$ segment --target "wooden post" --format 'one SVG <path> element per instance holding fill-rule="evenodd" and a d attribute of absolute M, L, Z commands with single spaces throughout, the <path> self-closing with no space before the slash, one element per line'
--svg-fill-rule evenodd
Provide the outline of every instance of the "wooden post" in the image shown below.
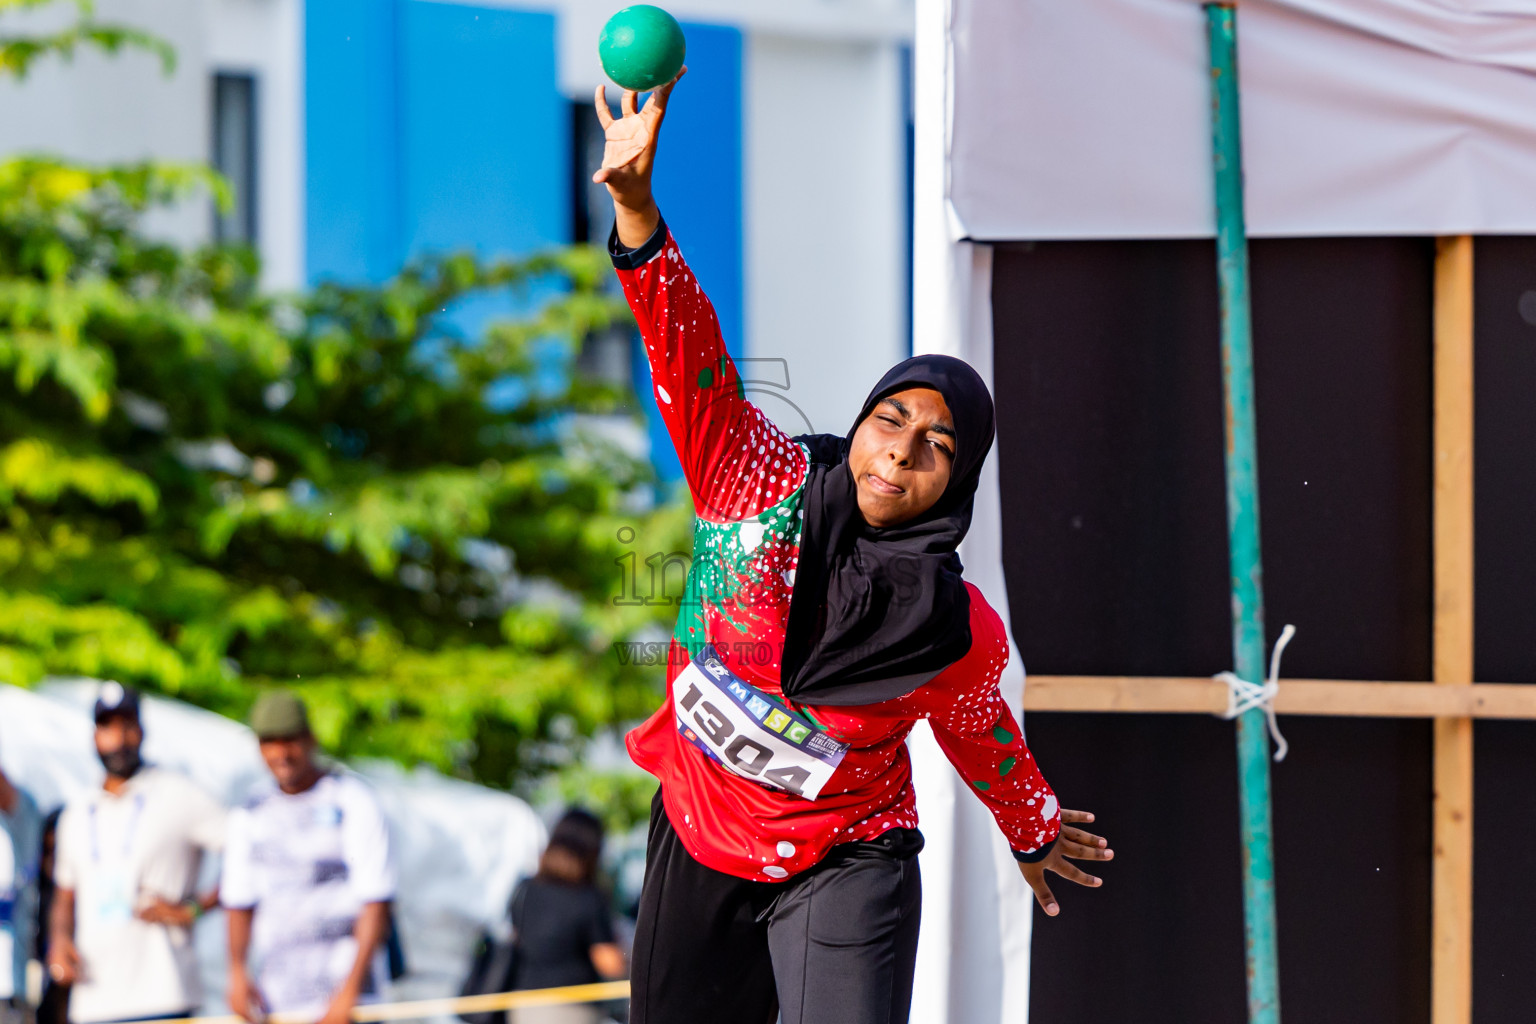
<path fill-rule="evenodd" d="M 1442 237 L 1437 243 L 1434 298 L 1434 586 L 1433 675 L 1437 686 L 1469 686 L 1473 680 L 1473 246 L 1471 236 Z M 1466 716 L 1434 720 L 1434 823 L 1432 875 L 1432 1024 L 1472 1024 L 1472 1007 L 1473 719 Z"/>

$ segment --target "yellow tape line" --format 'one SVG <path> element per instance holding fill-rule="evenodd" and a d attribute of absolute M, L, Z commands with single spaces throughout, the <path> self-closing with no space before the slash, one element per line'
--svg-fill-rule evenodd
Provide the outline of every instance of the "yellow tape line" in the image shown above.
<path fill-rule="evenodd" d="M 357 1023 L 418 1019 L 446 1014 L 485 1012 L 527 1007 L 588 1003 L 627 998 L 631 992 L 629 980 L 534 990 L 527 990 L 472 996 L 451 997 L 389 1004 L 369 1004 L 355 1007 L 350 1018 Z M 243 1017 L 232 1015 L 192 1017 L 160 1022 L 158 1024 L 245 1024 Z M 314 1014 L 277 1013 L 265 1018 L 265 1024 L 314 1024 Z"/>

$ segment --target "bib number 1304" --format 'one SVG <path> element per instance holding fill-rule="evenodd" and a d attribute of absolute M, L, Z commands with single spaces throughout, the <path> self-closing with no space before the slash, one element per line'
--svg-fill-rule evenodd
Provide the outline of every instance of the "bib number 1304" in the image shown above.
<path fill-rule="evenodd" d="M 680 734 L 727 770 L 763 785 L 814 801 L 845 755 L 849 745 L 833 740 L 822 728 L 781 701 L 748 684 L 726 668 L 713 646 L 705 645 L 673 683 L 674 710 Z"/>

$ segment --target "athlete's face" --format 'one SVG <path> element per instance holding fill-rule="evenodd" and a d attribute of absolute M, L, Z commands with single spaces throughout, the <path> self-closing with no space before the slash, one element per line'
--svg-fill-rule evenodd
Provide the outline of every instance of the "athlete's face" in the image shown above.
<path fill-rule="evenodd" d="M 849 466 L 856 482 L 859 507 L 867 523 L 880 529 L 912 520 L 934 506 L 949 483 L 956 446 L 953 417 L 941 393 L 928 388 L 915 388 L 893 393 L 881 401 L 855 431 L 849 451 Z"/>

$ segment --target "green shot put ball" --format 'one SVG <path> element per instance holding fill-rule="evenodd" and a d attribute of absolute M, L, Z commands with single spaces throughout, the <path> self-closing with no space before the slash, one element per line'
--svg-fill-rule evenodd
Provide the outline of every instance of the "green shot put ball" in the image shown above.
<path fill-rule="evenodd" d="M 606 23 L 599 37 L 598 49 L 603 70 L 611 80 L 624 89 L 638 91 L 650 90 L 671 80 L 681 69 L 685 56 L 685 39 L 680 25 L 669 13 L 656 6 L 641 4 L 624 8 L 613 15 Z"/>

